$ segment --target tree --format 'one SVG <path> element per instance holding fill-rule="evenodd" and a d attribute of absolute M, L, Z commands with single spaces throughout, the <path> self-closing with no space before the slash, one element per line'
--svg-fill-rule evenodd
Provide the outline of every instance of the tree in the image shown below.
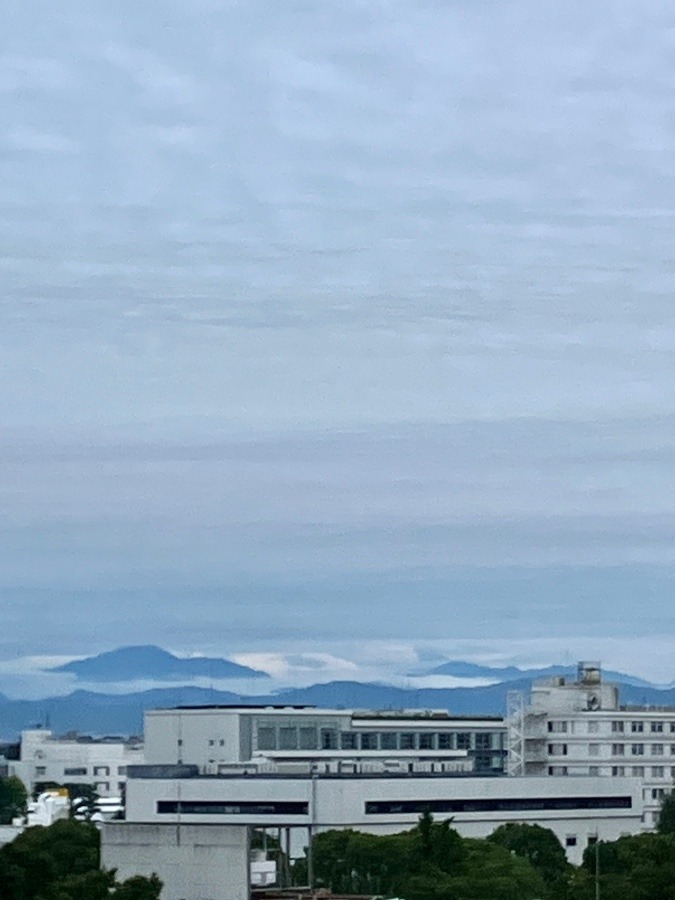
<path fill-rule="evenodd" d="M 11 776 L 4 778 L 0 778 L 0 824 L 10 824 L 14 818 L 25 815 L 27 807 L 28 795 L 22 781 L 17 776 Z"/>
<path fill-rule="evenodd" d="M 119 884 L 115 889 L 112 896 L 115 900 L 159 900 L 163 884 L 154 872 L 150 877 L 138 876 L 134 876 Z"/>
<path fill-rule="evenodd" d="M 567 860 L 565 851 L 555 834 L 549 829 L 535 824 L 515 823 L 508 823 L 498 827 L 489 837 L 488 841 L 499 845 L 527 861 L 541 876 L 546 884 L 559 893 L 560 883 L 568 880 L 571 874 L 571 867 Z"/>
<path fill-rule="evenodd" d="M 668 834 L 675 834 L 675 792 L 671 792 L 665 796 L 662 802 L 657 827 L 658 833 L 663 835 Z"/>
<path fill-rule="evenodd" d="M 48 827 L 29 827 L 12 842 L 0 848 L 0 900 L 158 900 L 163 885 L 155 873 L 148 878 L 136 876 L 120 883 L 116 882 L 115 873 L 100 870 L 100 837 L 97 828 L 90 823 L 67 820 L 61 820 Z"/>

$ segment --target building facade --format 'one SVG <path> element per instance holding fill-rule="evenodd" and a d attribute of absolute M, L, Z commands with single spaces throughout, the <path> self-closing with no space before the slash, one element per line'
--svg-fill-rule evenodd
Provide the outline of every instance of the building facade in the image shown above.
<path fill-rule="evenodd" d="M 22 731 L 18 760 L 7 762 L 9 772 L 21 778 L 30 794 L 37 785 L 49 783 L 91 785 L 102 798 L 120 796 L 126 782 L 127 766 L 144 763 L 143 743 L 139 740 L 117 737 L 99 738 L 77 735 L 62 737 L 54 736 L 51 731 L 44 729 Z"/>
<path fill-rule="evenodd" d="M 621 706 L 618 686 L 604 681 L 599 663 L 580 663 L 577 679 L 572 681 L 559 677 L 534 682 L 528 701 L 512 703 L 508 721 L 509 773 L 515 775 L 550 776 L 577 776 L 618 779 L 631 777 L 639 780 L 644 800 L 643 828 L 650 831 L 657 824 L 662 799 L 671 791 L 675 777 L 675 708 Z"/>
<path fill-rule="evenodd" d="M 323 766 L 342 761 L 344 765 L 369 757 L 396 760 L 397 764 L 414 766 L 422 761 L 439 767 L 465 756 L 476 774 L 504 775 L 506 728 L 501 717 L 454 717 L 443 711 L 365 711 L 324 709 L 297 706 L 237 707 L 211 706 L 148 711 L 145 717 L 145 757 L 148 764 L 195 764 L 206 774 L 216 774 L 231 763 L 266 758 L 276 762 L 311 761 Z"/>

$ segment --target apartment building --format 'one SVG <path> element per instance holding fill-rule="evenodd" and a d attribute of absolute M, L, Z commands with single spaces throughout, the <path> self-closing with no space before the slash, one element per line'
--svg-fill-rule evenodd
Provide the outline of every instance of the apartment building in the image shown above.
<path fill-rule="evenodd" d="M 555 677 L 533 683 L 529 699 L 511 696 L 508 724 L 508 770 L 510 775 L 583 776 L 617 778 L 632 777 L 640 780 L 644 803 L 643 826 L 648 831 L 656 825 L 663 796 L 671 791 L 675 777 L 675 707 L 663 708 L 621 705 L 618 686 L 603 681 L 600 663 L 580 663 L 576 680 Z"/>

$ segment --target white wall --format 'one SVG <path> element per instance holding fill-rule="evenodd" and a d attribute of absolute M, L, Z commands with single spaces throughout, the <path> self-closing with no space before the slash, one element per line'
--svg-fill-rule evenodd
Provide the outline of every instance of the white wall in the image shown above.
<path fill-rule="evenodd" d="M 200 823 L 208 820 L 218 824 L 270 826 L 293 825 L 321 829 L 350 827 L 380 833 L 390 833 L 413 827 L 419 819 L 419 812 L 366 813 L 365 802 L 382 800 L 405 801 L 497 799 L 551 797 L 609 797 L 617 795 L 630 797 L 631 807 L 626 809 L 515 810 L 437 813 L 437 819 L 452 817 L 454 827 L 465 836 L 485 837 L 504 822 L 530 822 L 552 828 L 565 846 L 568 837 L 576 837 L 576 846 L 567 847 L 569 858 L 576 862 L 580 859 L 589 837 L 598 834 L 601 840 L 614 840 L 623 834 L 638 833 L 642 818 L 642 798 L 638 781 L 634 779 L 607 779 L 587 778 L 561 779 L 541 778 L 419 777 L 320 778 L 248 776 L 240 778 L 131 779 L 127 790 L 127 822 Z M 308 813 L 277 815 L 254 811 L 224 813 L 158 813 L 157 804 L 160 800 L 205 801 L 235 804 L 239 801 L 262 804 L 274 802 L 305 802 Z"/>
<path fill-rule="evenodd" d="M 163 882 L 162 900 L 249 900 L 248 832 L 247 828 L 216 825 L 165 825 L 122 822 L 103 824 L 101 838 L 102 868 L 116 869 L 118 880 L 124 880 L 135 875 L 149 876 L 155 872 Z"/>

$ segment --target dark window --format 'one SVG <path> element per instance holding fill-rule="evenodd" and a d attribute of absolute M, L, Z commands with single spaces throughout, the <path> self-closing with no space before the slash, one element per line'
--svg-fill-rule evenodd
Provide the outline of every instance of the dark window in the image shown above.
<path fill-rule="evenodd" d="M 440 733 L 438 736 L 438 750 L 447 750 L 452 749 L 452 734 L 448 733 Z"/>
<path fill-rule="evenodd" d="M 157 814 L 216 815 L 308 815 L 308 803 L 292 801 L 275 801 L 266 803 L 261 801 L 157 801 Z"/>
<path fill-rule="evenodd" d="M 467 732 L 461 732 L 457 734 L 457 749 L 466 750 L 471 749 L 471 733 Z"/>
<path fill-rule="evenodd" d="M 416 737 L 414 733 L 401 733 L 400 738 L 400 750 L 415 750 L 415 737 Z"/>
<path fill-rule="evenodd" d="M 434 749 L 434 739 L 435 735 L 432 733 L 425 733 L 423 732 L 419 734 L 419 750 L 430 750 Z"/>
<path fill-rule="evenodd" d="M 338 749 L 338 736 L 336 731 L 332 729 L 321 729 L 321 749 L 326 750 Z"/>
<path fill-rule="evenodd" d="M 573 847 L 577 846 L 577 837 L 573 835 L 571 836 L 567 836 L 566 838 L 565 845 L 568 847 Z"/>
<path fill-rule="evenodd" d="M 258 727 L 257 732 L 257 746 L 258 750 L 276 750 L 276 731 L 274 727 Z"/>
<path fill-rule="evenodd" d="M 76 767 L 74 768 L 64 768 L 64 775 L 69 776 L 87 776 L 87 767 Z"/>
<path fill-rule="evenodd" d="M 481 799 L 365 801 L 365 814 L 422 813 L 426 810 L 432 813 L 446 813 L 512 811 L 564 810 L 589 809 L 632 809 L 632 798 L 628 796 L 584 796 L 580 797 L 560 797 Z"/>
<path fill-rule="evenodd" d="M 360 734 L 361 740 L 361 750 L 377 750 L 378 746 L 378 734 L 375 732 L 364 732 Z"/>
<path fill-rule="evenodd" d="M 341 732 L 341 746 L 343 750 L 353 750 L 357 749 L 357 743 L 358 737 L 357 733 L 353 732 Z"/>
<path fill-rule="evenodd" d="M 477 750 L 487 750 L 491 749 L 492 745 L 492 737 L 491 733 L 476 733 L 475 738 L 475 746 Z"/>
<path fill-rule="evenodd" d="M 397 736 L 396 732 L 384 732 L 380 734 L 380 746 L 382 750 L 397 750 Z"/>

